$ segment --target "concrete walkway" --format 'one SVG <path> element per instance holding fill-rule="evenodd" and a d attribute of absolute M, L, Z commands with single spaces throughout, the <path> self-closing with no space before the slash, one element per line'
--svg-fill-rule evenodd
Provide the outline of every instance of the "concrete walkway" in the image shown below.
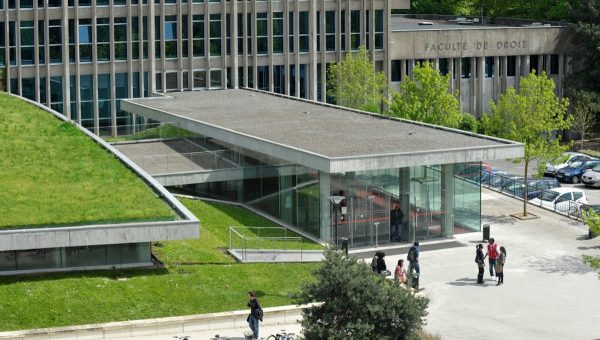
<path fill-rule="evenodd" d="M 491 236 L 507 249 L 507 261 L 505 269 L 505 285 L 499 286 L 490 278 L 487 264 L 485 285 L 476 285 L 475 245 L 481 240 L 481 233 L 458 235 L 456 239 L 466 246 L 422 252 L 420 285 L 430 299 L 427 331 L 441 335 L 443 339 L 600 339 L 600 280 L 597 273 L 592 271 L 581 260 L 582 254 L 600 256 L 600 239 L 587 240 L 587 228 L 580 223 L 539 208 L 529 208 L 530 212 L 538 215 L 541 219 L 520 221 L 508 215 L 522 211 L 522 203 L 500 194 L 487 192 L 482 203 L 483 223 L 491 223 Z M 402 255 L 386 256 L 386 264 L 391 267 Z"/>

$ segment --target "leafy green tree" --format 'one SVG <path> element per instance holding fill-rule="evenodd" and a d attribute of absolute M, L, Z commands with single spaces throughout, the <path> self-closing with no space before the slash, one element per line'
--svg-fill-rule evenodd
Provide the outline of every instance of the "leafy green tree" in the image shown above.
<path fill-rule="evenodd" d="M 325 259 L 320 267 L 313 273 L 316 281 L 304 285 L 299 293 L 295 295 L 296 301 L 301 304 L 316 302 L 323 303 L 303 310 L 302 328 L 304 336 L 309 339 L 413 339 L 416 333 L 424 324 L 428 302 L 428 298 L 416 296 L 400 286 L 397 282 L 373 273 L 370 267 L 365 262 L 358 262 L 355 258 L 346 256 L 341 251 L 329 250 L 325 252 Z"/>
<path fill-rule="evenodd" d="M 388 93 L 388 88 L 386 78 L 383 72 L 376 72 L 365 47 L 362 45 L 356 55 L 352 53 L 347 53 L 345 58 L 341 61 L 331 65 L 328 77 L 328 94 L 333 97 L 338 105 L 356 109 L 367 110 L 373 112 L 379 112 L 381 107 L 385 105 Z"/>
<path fill-rule="evenodd" d="M 588 130 L 592 129 L 597 122 L 597 116 L 600 111 L 600 95 L 592 92 L 584 91 L 576 91 L 574 98 L 573 123 L 573 127 L 581 136 L 581 149 L 583 149 L 585 136 Z"/>
<path fill-rule="evenodd" d="M 466 113 L 462 114 L 462 118 L 458 128 L 465 131 L 474 132 L 474 133 L 478 132 L 480 128 L 480 124 L 478 120 L 473 115 Z"/>
<path fill-rule="evenodd" d="M 600 215 L 596 213 L 592 210 L 587 210 L 589 211 L 583 212 L 583 218 L 584 222 L 593 233 L 597 235 L 600 235 Z"/>
<path fill-rule="evenodd" d="M 529 164 L 535 159 L 548 160 L 558 157 L 571 146 L 569 145 L 560 145 L 560 135 L 554 137 L 556 131 L 570 128 L 572 124 L 572 117 L 566 115 L 569 102 L 567 98 L 559 99 L 554 92 L 555 85 L 553 80 L 548 78 L 545 73 L 538 75 L 533 72 L 527 76 L 521 79 L 520 92 L 511 87 L 500 98 L 497 104 L 490 102 L 490 113 L 483 116 L 481 121 L 483 129 L 486 134 L 524 143 L 525 145 L 524 156 L 518 161 L 524 161 L 525 168 L 524 173 L 525 182 L 524 189 L 524 197 L 527 198 L 527 181 Z M 523 215 L 527 217 L 527 199 L 523 199 Z"/>
<path fill-rule="evenodd" d="M 456 95 L 448 91 L 450 84 L 450 75 L 441 75 L 438 69 L 433 68 L 429 62 L 421 64 L 417 64 L 413 70 L 413 79 L 407 79 L 400 84 L 400 91 L 394 95 L 390 115 L 398 117 L 433 124 L 456 128 L 458 127 L 462 120 L 462 115 L 460 111 L 459 103 Z"/>

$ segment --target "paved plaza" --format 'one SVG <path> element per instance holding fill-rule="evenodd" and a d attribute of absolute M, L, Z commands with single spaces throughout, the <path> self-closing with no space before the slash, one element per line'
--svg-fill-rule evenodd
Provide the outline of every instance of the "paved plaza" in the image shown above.
<path fill-rule="evenodd" d="M 535 207 L 530 207 L 530 211 L 539 216 L 536 220 L 520 221 L 508 215 L 522 210 L 521 202 L 485 189 L 482 194 L 482 213 L 483 223 L 491 223 L 491 235 L 502 245 L 506 247 L 508 256 L 505 271 L 505 285 L 499 286 L 490 278 L 487 265 L 484 285 L 476 285 L 477 268 L 474 261 L 476 244 L 480 241 L 481 233 L 457 235 L 456 240 L 464 246 L 421 252 L 421 286 L 425 288 L 422 292 L 430 298 L 426 330 L 432 333 L 441 335 L 443 339 L 477 340 L 486 338 L 509 339 L 600 339 L 600 280 L 597 274 L 580 261 L 583 254 L 600 256 L 600 239 L 587 240 L 587 229 L 581 223 Z M 193 339 L 200 339 L 213 334 L 230 335 L 240 334 L 239 330 L 226 330 L 218 332 L 191 333 Z M 299 325 L 285 325 L 266 328 L 262 334 L 266 336 L 282 328 L 298 332 Z M 405 258 L 404 254 L 385 257 L 388 267 L 392 268 L 399 257 Z"/>

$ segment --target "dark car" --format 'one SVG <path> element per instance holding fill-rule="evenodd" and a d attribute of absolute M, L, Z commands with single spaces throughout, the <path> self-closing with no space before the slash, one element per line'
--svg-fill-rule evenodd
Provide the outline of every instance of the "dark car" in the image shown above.
<path fill-rule="evenodd" d="M 481 182 L 482 172 L 486 170 L 489 171 L 493 168 L 487 164 L 483 163 L 469 163 L 465 164 L 455 164 L 454 171 L 455 175 L 463 178 L 469 180 L 477 182 Z"/>
<path fill-rule="evenodd" d="M 491 171 L 486 169 L 482 170 L 481 177 L 481 185 L 489 187 L 501 187 L 503 182 L 508 179 L 510 175 L 505 171 L 493 168 Z"/>
<path fill-rule="evenodd" d="M 560 183 L 554 178 L 544 178 L 540 179 L 529 179 L 528 181 L 527 200 L 530 200 L 539 196 L 540 196 L 544 189 L 545 190 L 560 187 Z M 517 179 L 512 179 L 506 182 L 502 189 L 503 192 L 507 193 L 520 198 L 523 198 L 524 194 L 524 189 L 525 187 L 523 178 L 515 178 Z"/>
<path fill-rule="evenodd" d="M 575 162 L 567 167 L 560 169 L 556 172 L 555 177 L 560 181 L 576 183 L 580 183 L 582 175 L 588 170 L 600 165 L 600 160 L 594 159 L 596 160 L 592 160 L 581 162 Z"/>

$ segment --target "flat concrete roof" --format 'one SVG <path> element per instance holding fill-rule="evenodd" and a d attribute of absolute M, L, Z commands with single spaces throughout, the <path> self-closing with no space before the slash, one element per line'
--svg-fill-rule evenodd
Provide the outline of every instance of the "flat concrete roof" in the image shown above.
<path fill-rule="evenodd" d="M 438 30 L 475 29 L 479 30 L 486 29 L 513 28 L 521 28 L 525 27 L 536 28 L 540 28 L 557 27 L 557 25 L 538 23 L 534 25 L 530 21 L 514 19 L 511 23 L 504 22 L 496 24 L 481 24 L 479 18 L 453 17 L 444 18 L 441 16 L 435 16 L 429 17 L 425 15 L 416 17 L 403 15 L 391 15 L 391 31 L 407 31 Z M 420 23 L 430 22 L 431 25 L 420 24 Z"/>
<path fill-rule="evenodd" d="M 409 166 L 442 164 L 522 157 L 523 153 L 522 144 L 446 128 L 355 111 L 329 105 L 251 90 L 240 89 L 169 93 L 167 96 L 124 100 L 121 107 L 129 112 L 159 121 L 170 122 L 179 127 L 241 147 L 329 173 L 396 168 Z"/>

